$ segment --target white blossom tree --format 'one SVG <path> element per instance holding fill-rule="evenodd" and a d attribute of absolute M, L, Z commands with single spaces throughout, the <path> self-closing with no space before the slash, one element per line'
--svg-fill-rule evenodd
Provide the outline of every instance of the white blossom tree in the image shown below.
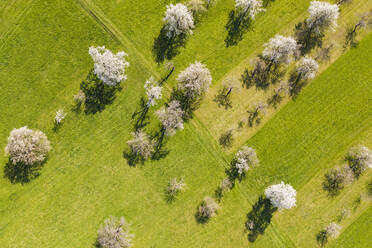
<path fill-rule="evenodd" d="M 259 165 L 259 161 L 257 157 L 256 151 L 252 148 L 250 147 L 244 146 L 236 153 L 235 158 L 236 162 L 235 163 L 235 167 L 237 170 L 238 174 L 242 175 L 243 174 L 248 171 L 248 169 Z"/>
<path fill-rule="evenodd" d="M 308 27 L 311 31 L 316 33 L 320 33 L 324 32 L 328 27 L 332 30 L 336 29 L 337 24 L 337 20 L 339 16 L 339 8 L 337 4 L 331 4 L 327 2 L 316 1 L 312 1 L 308 10 L 309 12 L 309 17 L 306 21 Z"/>
<path fill-rule="evenodd" d="M 132 240 L 134 235 L 129 232 L 129 226 L 126 221 L 124 217 L 121 217 L 119 221 L 115 218 L 111 217 L 108 219 L 106 219 L 104 225 L 99 229 L 97 241 L 102 248 L 128 248 L 132 246 Z"/>
<path fill-rule="evenodd" d="M 165 28 L 167 32 L 167 35 L 170 39 L 178 35 L 183 34 L 191 34 L 194 27 L 194 22 L 193 17 L 191 13 L 187 8 L 186 6 L 180 3 L 179 3 L 175 5 L 171 4 L 168 5 L 163 20 L 165 23 Z"/>
<path fill-rule="evenodd" d="M 319 68 L 319 66 L 317 62 L 313 59 L 306 56 L 297 64 L 296 71 L 298 75 L 299 78 L 303 80 L 306 80 L 314 78 Z"/>
<path fill-rule="evenodd" d="M 146 91 L 146 94 L 148 99 L 147 103 L 147 107 L 153 106 L 156 104 L 156 100 L 161 99 L 162 95 L 162 91 L 163 87 L 162 87 L 151 77 L 150 79 L 146 81 L 144 87 Z"/>
<path fill-rule="evenodd" d="M 103 46 L 95 47 L 89 47 L 89 52 L 94 62 L 94 72 L 99 79 L 103 81 L 103 83 L 110 86 L 114 86 L 122 81 L 127 79 L 127 75 L 125 73 L 126 67 L 130 66 L 129 65 L 129 61 L 128 63 L 125 58 L 127 55 L 125 52 L 121 51 L 116 54 L 114 54 Z"/>
<path fill-rule="evenodd" d="M 207 91 L 211 83 L 212 79 L 209 69 L 203 64 L 197 61 L 195 63 L 191 64 L 184 70 L 178 75 L 177 80 L 179 82 L 178 87 L 179 89 L 184 91 L 187 97 L 193 99 L 197 97 L 202 95 L 203 93 Z"/>
<path fill-rule="evenodd" d="M 155 142 L 151 140 L 151 138 L 146 133 L 141 130 L 139 130 L 133 133 L 132 132 L 133 138 L 133 139 L 127 142 L 131 149 L 134 154 L 141 156 L 145 159 L 147 159 L 151 157 L 154 151 Z"/>
<path fill-rule="evenodd" d="M 176 133 L 177 129 L 183 129 L 183 115 L 184 113 L 180 106 L 179 102 L 175 100 L 174 100 L 170 102 L 168 107 L 164 107 L 156 112 L 156 114 L 158 117 L 165 131 L 165 135 L 170 136 L 174 135 Z"/>
<path fill-rule="evenodd" d="M 7 145 L 5 148 L 5 153 L 9 155 L 14 166 L 18 163 L 22 163 L 29 166 L 39 163 L 43 162 L 51 148 L 48 140 L 46 136 L 43 132 L 37 130 L 33 130 L 29 129 L 25 126 L 18 129 L 13 129 L 10 134 Z"/>
<path fill-rule="evenodd" d="M 279 64 L 284 62 L 285 63 L 289 63 L 291 59 L 291 56 L 294 55 L 298 48 L 298 47 L 297 43 L 295 39 L 291 37 L 286 37 L 277 34 L 276 36 L 270 39 L 268 43 L 264 44 L 265 48 L 262 55 L 263 55 L 264 59 L 268 60 L 270 63 Z"/>
<path fill-rule="evenodd" d="M 274 185 L 273 185 L 267 188 L 265 191 L 266 198 L 268 198 L 273 206 L 278 208 L 280 210 L 285 209 L 289 209 L 295 206 L 296 206 L 296 191 L 291 185 L 282 183 Z"/>
<path fill-rule="evenodd" d="M 262 0 L 235 0 L 235 7 L 237 11 L 243 19 L 249 19 L 249 18 L 253 20 L 257 14 L 266 10 L 263 8 L 263 4 Z"/>

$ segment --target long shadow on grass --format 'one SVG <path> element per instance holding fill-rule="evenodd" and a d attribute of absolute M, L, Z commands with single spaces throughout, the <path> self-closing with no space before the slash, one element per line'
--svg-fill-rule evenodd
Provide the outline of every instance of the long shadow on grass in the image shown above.
<path fill-rule="evenodd" d="M 33 165 L 26 165 L 22 163 L 13 164 L 10 159 L 9 159 L 5 166 L 4 167 L 4 177 L 9 179 L 11 183 L 19 183 L 23 184 L 27 183 L 36 178 L 39 176 L 44 163 L 41 163 Z"/>
<path fill-rule="evenodd" d="M 140 102 L 140 109 L 132 114 L 132 119 L 134 122 L 134 131 L 136 131 L 145 127 L 149 122 L 148 119 L 149 121 L 148 113 L 149 107 L 144 97 L 141 97 Z"/>
<path fill-rule="evenodd" d="M 248 240 L 251 242 L 255 242 L 256 238 L 257 240 L 258 235 L 263 234 L 270 223 L 274 212 L 275 212 L 277 208 L 273 207 L 268 199 L 263 196 L 260 196 L 257 202 L 253 205 L 252 210 L 252 211 L 247 214 L 246 228 L 249 232 L 248 236 Z"/>
<path fill-rule="evenodd" d="M 177 35 L 170 37 L 167 36 L 167 31 L 165 27 L 165 25 L 161 30 L 158 36 L 154 40 L 152 51 L 156 62 L 158 63 L 162 63 L 165 59 L 170 60 L 179 53 L 179 49 L 180 47 L 184 47 L 186 43 L 187 37 L 185 34 Z"/>
<path fill-rule="evenodd" d="M 232 10 L 229 14 L 228 22 L 227 23 L 225 27 L 226 30 L 228 34 L 225 40 L 226 47 L 231 47 L 229 46 L 237 45 L 239 41 L 241 41 L 243 38 L 244 33 L 248 31 L 248 30 L 252 30 L 252 21 L 251 19 L 245 20 L 243 16 L 234 10 Z"/>
<path fill-rule="evenodd" d="M 92 69 L 88 75 L 86 79 L 80 84 L 80 88 L 84 93 L 86 98 L 85 101 L 85 114 L 94 114 L 102 111 L 105 109 L 106 105 L 110 104 L 114 101 L 116 92 L 122 90 L 121 86 L 118 84 L 115 86 L 111 86 L 104 84 L 94 73 Z"/>

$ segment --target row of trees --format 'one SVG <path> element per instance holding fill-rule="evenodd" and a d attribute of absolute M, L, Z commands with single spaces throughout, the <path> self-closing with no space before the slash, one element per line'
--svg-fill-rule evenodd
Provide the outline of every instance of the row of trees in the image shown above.
<path fill-rule="evenodd" d="M 290 36 L 286 37 L 278 34 L 267 42 L 263 51 L 258 57 L 252 70 L 246 69 L 242 76 L 243 87 L 249 88 L 254 85 L 259 89 L 265 89 L 272 84 L 276 84 L 286 74 L 285 69 L 294 57 L 298 61 L 294 69 L 289 76 L 288 83 L 283 82 L 274 90 L 274 94 L 267 101 L 268 104 L 259 102 L 254 105 L 249 111 L 248 123 L 250 127 L 254 124 L 259 124 L 266 111 L 269 104 L 276 107 L 286 95 L 296 96 L 304 85 L 311 79 L 315 77 L 319 69 L 319 63 L 307 55 L 315 46 L 321 46 L 321 42 L 327 30 L 334 30 L 336 26 L 339 13 L 339 9 L 338 5 L 325 2 L 312 1 L 308 10 L 309 16 L 300 26 L 296 24 L 295 34 L 295 38 Z M 301 55 L 305 56 L 299 60 Z"/>
<path fill-rule="evenodd" d="M 351 149 L 346 156 L 344 160 L 348 163 L 340 167 L 339 166 L 330 170 L 330 171 L 325 174 L 325 178 L 323 184 L 323 189 L 327 191 L 329 196 L 337 196 L 344 187 L 352 183 L 354 180 L 359 178 L 367 168 L 372 168 L 372 151 L 364 146 L 359 146 Z"/>
<path fill-rule="evenodd" d="M 197 220 L 203 223 L 208 221 L 211 218 L 215 216 L 221 207 L 218 203 L 221 201 L 222 197 L 234 187 L 236 183 L 236 178 L 240 181 L 244 179 L 248 170 L 258 166 L 259 162 L 256 152 L 253 148 L 244 145 L 235 155 L 234 159 L 231 162 L 231 167 L 227 172 L 227 177 L 223 179 L 219 186 L 215 192 L 215 198 L 208 196 L 205 197 L 199 206 L 196 216 Z M 272 185 L 267 188 L 264 193 L 266 200 L 261 200 L 255 205 L 259 205 L 263 204 L 267 201 L 269 205 L 268 209 L 275 211 L 275 210 L 290 209 L 296 205 L 296 190 L 291 185 L 281 182 L 280 184 Z M 253 233 L 256 234 L 258 229 L 262 231 L 263 221 L 260 216 L 257 216 L 257 213 L 250 213 L 248 216 L 248 220 L 246 224 L 247 228 Z M 256 211 L 257 206 L 254 206 L 252 212 Z M 268 223 L 264 224 L 268 226 Z"/>

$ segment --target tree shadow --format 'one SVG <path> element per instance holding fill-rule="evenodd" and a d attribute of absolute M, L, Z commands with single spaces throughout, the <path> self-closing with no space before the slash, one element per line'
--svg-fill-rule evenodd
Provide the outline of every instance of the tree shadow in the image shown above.
<path fill-rule="evenodd" d="M 170 60 L 179 53 L 179 48 L 181 47 L 185 47 L 186 42 L 187 38 L 187 35 L 185 34 L 176 35 L 170 38 L 167 35 L 167 31 L 165 26 L 164 25 L 158 36 L 154 40 L 153 46 L 152 48 L 152 52 L 156 62 L 158 63 L 162 63 L 165 59 Z"/>
<path fill-rule="evenodd" d="M 177 100 L 180 104 L 181 108 L 184 112 L 183 119 L 185 122 L 194 117 L 194 110 L 198 109 L 201 103 L 202 97 L 200 97 L 196 99 L 191 99 L 190 97 L 186 96 L 184 92 L 181 90 L 176 89 L 178 88 L 174 88 L 171 94 L 170 101 Z"/>
<path fill-rule="evenodd" d="M 174 65 L 169 71 L 159 82 L 159 84 L 160 86 L 164 84 L 169 78 L 171 76 L 175 69 Z"/>
<path fill-rule="evenodd" d="M 226 148 L 230 148 L 232 145 L 234 140 L 233 137 L 233 130 L 229 130 L 224 133 L 222 133 L 219 139 L 219 143 L 222 147 L 226 149 Z"/>
<path fill-rule="evenodd" d="M 281 103 L 284 98 L 283 96 L 277 93 L 275 93 L 267 100 L 267 104 L 274 107 L 274 108 L 278 108 L 276 107 Z"/>
<path fill-rule="evenodd" d="M 134 153 L 131 151 L 123 151 L 123 158 L 127 160 L 127 162 L 130 167 L 134 167 L 139 163 L 144 163 L 144 159 L 139 156 L 138 154 Z"/>
<path fill-rule="evenodd" d="M 270 224 L 273 214 L 277 209 L 271 205 L 270 200 L 264 197 L 265 196 L 260 196 L 258 200 L 253 206 L 251 211 L 247 215 L 246 228 L 249 232 L 248 236 L 248 240 L 251 242 L 255 242 L 255 241 L 260 234 L 262 235 Z"/>
<path fill-rule="evenodd" d="M 218 91 L 218 93 L 213 100 L 213 101 L 217 103 L 219 107 L 222 106 L 227 110 L 232 107 L 231 93 L 233 88 L 232 87 L 228 87 L 224 86 L 223 88 Z"/>
<path fill-rule="evenodd" d="M 134 131 L 136 131 L 143 128 L 144 127 L 149 123 L 148 119 L 149 121 L 148 113 L 149 107 L 144 97 L 141 97 L 140 102 L 140 110 L 137 111 L 133 113 L 131 119 L 134 120 Z"/>
<path fill-rule="evenodd" d="M 156 140 L 156 143 L 155 150 L 151 158 L 153 160 L 159 160 L 165 157 L 169 154 L 169 150 L 166 150 L 165 147 L 166 142 L 165 135 L 165 130 L 162 126 L 159 131 L 155 133 L 152 137 L 152 139 Z"/>
<path fill-rule="evenodd" d="M 285 70 L 282 70 L 280 65 L 266 60 L 261 56 L 263 55 L 258 55 L 259 59 L 256 62 L 252 70 L 245 69 L 241 77 L 242 82 L 242 86 L 248 89 L 254 85 L 257 89 L 266 90 L 271 84 L 275 84 L 283 78 L 285 74 Z"/>
<path fill-rule="evenodd" d="M 229 46 L 237 45 L 239 41 L 241 41 L 243 38 L 244 33 L 248 31 L 248 30 L 252 30 L 252 20 L 250 19 L 245 20 L 244 18 L 241 14 L 234 10 L 232 10 L 229 14 L 228 22 L 225 26 L 225 28 L 228 34 L 225 40 L 226 47 L 231 47 Z"/>
<path fill-rule="evenodd" d="M 288 82 L 289 82 L 290 89 L 289 91 L 290 95 L 294 100 L 298 96 L 303 87 L 305 87 L 307 84 L 307 80 L 302 80 L 301 81 L 300 76 L 295 70 L 291 72 Z"/>
<path fill-rule="evenodd" d="M 266 8 L 270 3 L 276 1 L 274 0 L 263 0 L 263 7 L 265 7 Z"/>
<path fill-rule="evenodd" d="M 295 25 L 295 29 L 294 31 L 297 43 L 300 45 L 300 49 L 301 55 L 304 55 L 309 53 L 313 48 L 318 47 L 322 47 L 323 41 L 322 41 L 325 35 L 323 33 L 319 33 L 313 32 L 313 30 L 307 26 L 306 21 L 302 21 Z"/>
<path fill-rule="evenodd" d="M 92 69 L 88 75 L 86 79 L 80 84 L 80 88 L 84 93 L 86 97 L 85 102 L 85 114 L 94 114 L 100 112 L 104 110 L 106 105 L 111 104 L 114 100 L 116 91 L 120 91 L 122 89 L 120 85 L 113 86 L 105 85 L 94 73 Z"/>
<path fill-rule="evenodd" d="M 45 162 L 32 165 L 26 165 L 22 163 L 13 164 L 10 159 L 9 159 L 7 163 L 5 164 L 4 169 L 4 177 L 9 179 L 11 183 L 19 183 L 23 184 L 27 183 L 41 175 L 40 174 L 40 172 Z"/>
<path fill-rule="evenodd" d="M 325 246 L 328 242 L 328 235 L 326 230 L 321 230 L 316 236 L 317 243 L 318 243 L 320 247 L 325 247 Z"/>

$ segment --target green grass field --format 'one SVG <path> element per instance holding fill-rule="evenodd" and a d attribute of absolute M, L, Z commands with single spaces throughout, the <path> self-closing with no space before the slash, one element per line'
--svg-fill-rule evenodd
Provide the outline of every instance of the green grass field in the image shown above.
<path fill-rule="evenodd" d="M 331 62 L 321 66 L 322 73 L 306 87 L 295 101 L 284 101 L 280 108 L 270 111 L 263 124 L 252 130 L 244 129 L 231 150 L 226 151 L 220 148 L 217 141 L 220 133 L 235 125 L 240 118 L 246 118 L 245 110 L 255 99 L 264 99 L 266 93 L 243 89 L 234 92 L 233 98 L 234 108 L 230 111 L 219 109 L 212 99 L 227 77 L 238 80 L 242 71 L 262 48 L 262 44 L 277 33 L 291 34 L 295 23 L 304 19 L 310 0 L 277 0 L 269 3 L 266 13 L 259 15 L 254 23 L 254 29 L 246 33 L 243 40 L 236 46 L 226 48 L 224 43 L 227 18 L 234 5 L 234 0 L 218 0 L 200 21 L 186 45 L 174 59 L 176 70 L 166 84 L 168 89 L 175 85 L 175 76 L 190 63 L 199 60 L 207 65 L 213 75 L 213 86 L 193 119 L 165 144 L 170 153 L 161 160 L 130 167 L 123 156 L 133 125 L 131 115 L 139 106 L 140 97 L 144 94 L 143 84 L 150 75 L 160 79 L 164 74 L 163 65 L 155 62 L 151 51 L 153 42 L 162 27 L 162 19 L 166 4 L 178 1 L 155 0 L 2 0 L 0 6 L 0 148 L 4 149 L 10 130 L 24 126 L 45 131 L 52 145 L 52 149 L 39 177 L 26 184 L 11 183 L 2 171 L 8 159 L 3 152 L 0 158 L 0 247 L 94 247 L 98 228 L 108 216 L 125 216 L 131 226 L 131 232 L 135 234 L 133 247 L 317 247 L 315 235 L 328 223 L 335 221 L 343 208 L 353 209 L 348 218 L 342 221 L 341 235 L 335 240 L 330 240 L 329 247 L 370 247 L 371 197 L 367 195 L 367 184 L 372 178 L 370 170 L 335 198 L 329 199 L 321 186 L 325 171 L 340 163 L 351 146 L 362 144 L 372 148 L 372 34 L 367 30 L 360 34 L 361 43 L 356 48 L 341 54 L 344 28 L 372 7 L 368 0 L 356 0 L 342 8 L 337 32 L 326 37 L 334 39 L 336 48 Z M 72 113 L 72 98 L 93 65 L 87 49 L 92 45 L 104 45 L 112 51 L 124 50 L 129 56 L 128 79 L 112 104 L 103 111 L 92 115 Z M 224 176 L 234 152 L 243 144 L 247 144 L 257 150 L 261 165 L 248 173 L 247 177 L 222 199 L 221 209 L 216 217 L 206 224 L 198 224 L 194 217 L 198 205 L 205 195 L 212 195 Z M 297 208 L 276 212 L 264 235 L 260 235 L 254 243 L 248 241 L 245 226 L 246 216 L 266 187 L 282 180 L 293 185 L 297 192 Z M 166 202 L 164 191 L 170 178 L 183 176 L 188 188 L 172 204 Z M 57 132 L 52 131 L 54 114 L 59 107 L 68 111 L 66 121 Z M 151 123 L 146 130 L 154 131 L 158 123 L 151 110 Z M 358 207 L 354 207 L 355 200 L 360 196 L 362 200 Z"/>

